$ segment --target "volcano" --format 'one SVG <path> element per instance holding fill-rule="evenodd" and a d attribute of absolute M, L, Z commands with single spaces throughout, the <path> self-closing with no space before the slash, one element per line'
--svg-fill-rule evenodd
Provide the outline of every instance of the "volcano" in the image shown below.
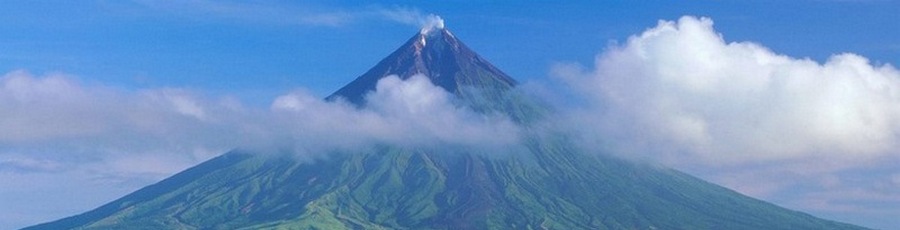
<path fill-rule="evenodd" d="M 460 151 L 450 153 L 385 145 L 358 152 L 334 154 L 311 161 L 301 161 L 289 155 L 265 154 L 236 150 L 212 159 L 83 214 L 26 228 L 31 229 L 865 229 L 856 226 L 822 219 L 752 198 L 672 169 L 638 163 L 575 147 L 564 134 L 542 133 L 523 136 L 521 153 L 498 155 Z M 479 112 L 505 114 L 528 130 L 553 111 L 548 107 L 516 92 L 517 82 L 468 48 L 445 28 L 420 31 L 374 67 L 327 98 L 333 101 L 345 101 L 361 107 L 366 107 L 366 95 L 373 91 L 378 80 L 393 75 L 405 79 L 417 74 L 425 75 L 436 85 L 451 93 L 460 104 Z"/>

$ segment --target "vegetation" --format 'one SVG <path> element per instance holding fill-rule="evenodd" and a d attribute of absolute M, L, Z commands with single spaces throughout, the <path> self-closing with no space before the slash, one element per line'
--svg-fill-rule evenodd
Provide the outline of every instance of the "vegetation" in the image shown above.
<path fill-rule="evenodd" d="M 140 227 L 150 229 L 475 229 L 857 229 L 852 226 L 820 219 L 750 198 L 670 169 L 664 169 L 597 155 L 581 154 L 555 140 L 535 139 L 529 143 L 532 155 L 487 156 L 479 154 L 441 153 L 383 147 L 367 153 L 346 153 L 313 162 L 303 162 L 289 156 L 269 156 L 232 152 L 183 172 L 88 213 L 39 226 L 32 229 L 111 229 Z"/>

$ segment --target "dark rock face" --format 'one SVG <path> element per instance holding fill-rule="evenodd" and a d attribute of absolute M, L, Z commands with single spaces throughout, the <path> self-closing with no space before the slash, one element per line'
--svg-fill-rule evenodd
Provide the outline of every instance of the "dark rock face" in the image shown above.
<path fill-rule="evenodd" d="M 510 89 L 516 85 L 516 81 L 489 63 L 467 47 L 446 29 L 438 29 L 425 34 L 420 33 L 412 37 L 403 45 L 364 74 L 332 94 L 326 99 L 333 100 L 341 97 L 357 105 L 365 104 L 364 97 L 366 93 L 373 91 L 378 80 L 388 75 L 397 75 L 404 80 L 416 74 L 423 74 L 429 77 L 432 83 L 443 88 L 449 92 L 459 95 L 462 87 L 485 88 L 504 90 Z"/>

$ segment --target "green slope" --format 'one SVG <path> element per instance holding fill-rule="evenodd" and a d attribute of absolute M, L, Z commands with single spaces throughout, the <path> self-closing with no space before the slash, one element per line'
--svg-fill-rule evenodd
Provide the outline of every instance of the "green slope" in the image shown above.
<path fill-rule="evenodd" d="M 26 229 L 356 229 L 863 229 L 858 227 L 824 220 L 753 199 L 673 170 L 648 166 L 607 157 L 581 154 L 561 143 L 565 140 L 544 138 L 529 141 L 529 154 L 498 156 L 468 153 L 439 153 L 383 147 L 364 153 L 338 153 L 314 162 L 303 162 L 288 156 L 269 156 L 232 152 L 209 161 L 87 213 Z"/>

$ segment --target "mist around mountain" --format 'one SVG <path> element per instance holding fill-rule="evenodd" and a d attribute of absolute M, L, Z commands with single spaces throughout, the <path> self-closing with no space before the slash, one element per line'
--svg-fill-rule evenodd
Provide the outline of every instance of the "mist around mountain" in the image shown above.
<path fill-rule="evenodd" d="M 421 31 L 370 70 L 326 99 L 335 103 L 343 103 L 353 108 L 391 112 L 395 109 L 421 111 L 405 118 L 412 124 L 419 119 L 441 122 L 443 117 L 432 106 L 434 101 L 446 101 L 458 115 L 472 119 L 515 125 L 492 129 L 494 137 L 475 138 L 482 140 L 511 140 L 495 136 L 511 135 L 514 140 L 494 145 L 464 138 L 467 132 L 442 137 L 443 126 L 427 125 L 419 128 L 435 132 L 437 138 L 406 145 L 378 139 L 347 149 L 333 149 L 311 158 L 300 158 L 290 152 L 296 148 L 262 150 L 257 148 L 234 150 L 88 212 L 25 229 L 865 229 L 855 226 L 822 219 L 755 199 L 669 168 L 624 159 L 575 143 L 570 135 L 555 128 L 553 122 L 554 106 L 516 90 L 517 82 L 472 51 L 445 28 L 437 25 Z M 304 105 L 298 98 L 282 98 L 281 108 L 297 108 Z M 392 107 L 383 102 L 395 96 L 407 100 L 403 106 Z M 415 126 L 398 120 L 385 125 Z"/>

